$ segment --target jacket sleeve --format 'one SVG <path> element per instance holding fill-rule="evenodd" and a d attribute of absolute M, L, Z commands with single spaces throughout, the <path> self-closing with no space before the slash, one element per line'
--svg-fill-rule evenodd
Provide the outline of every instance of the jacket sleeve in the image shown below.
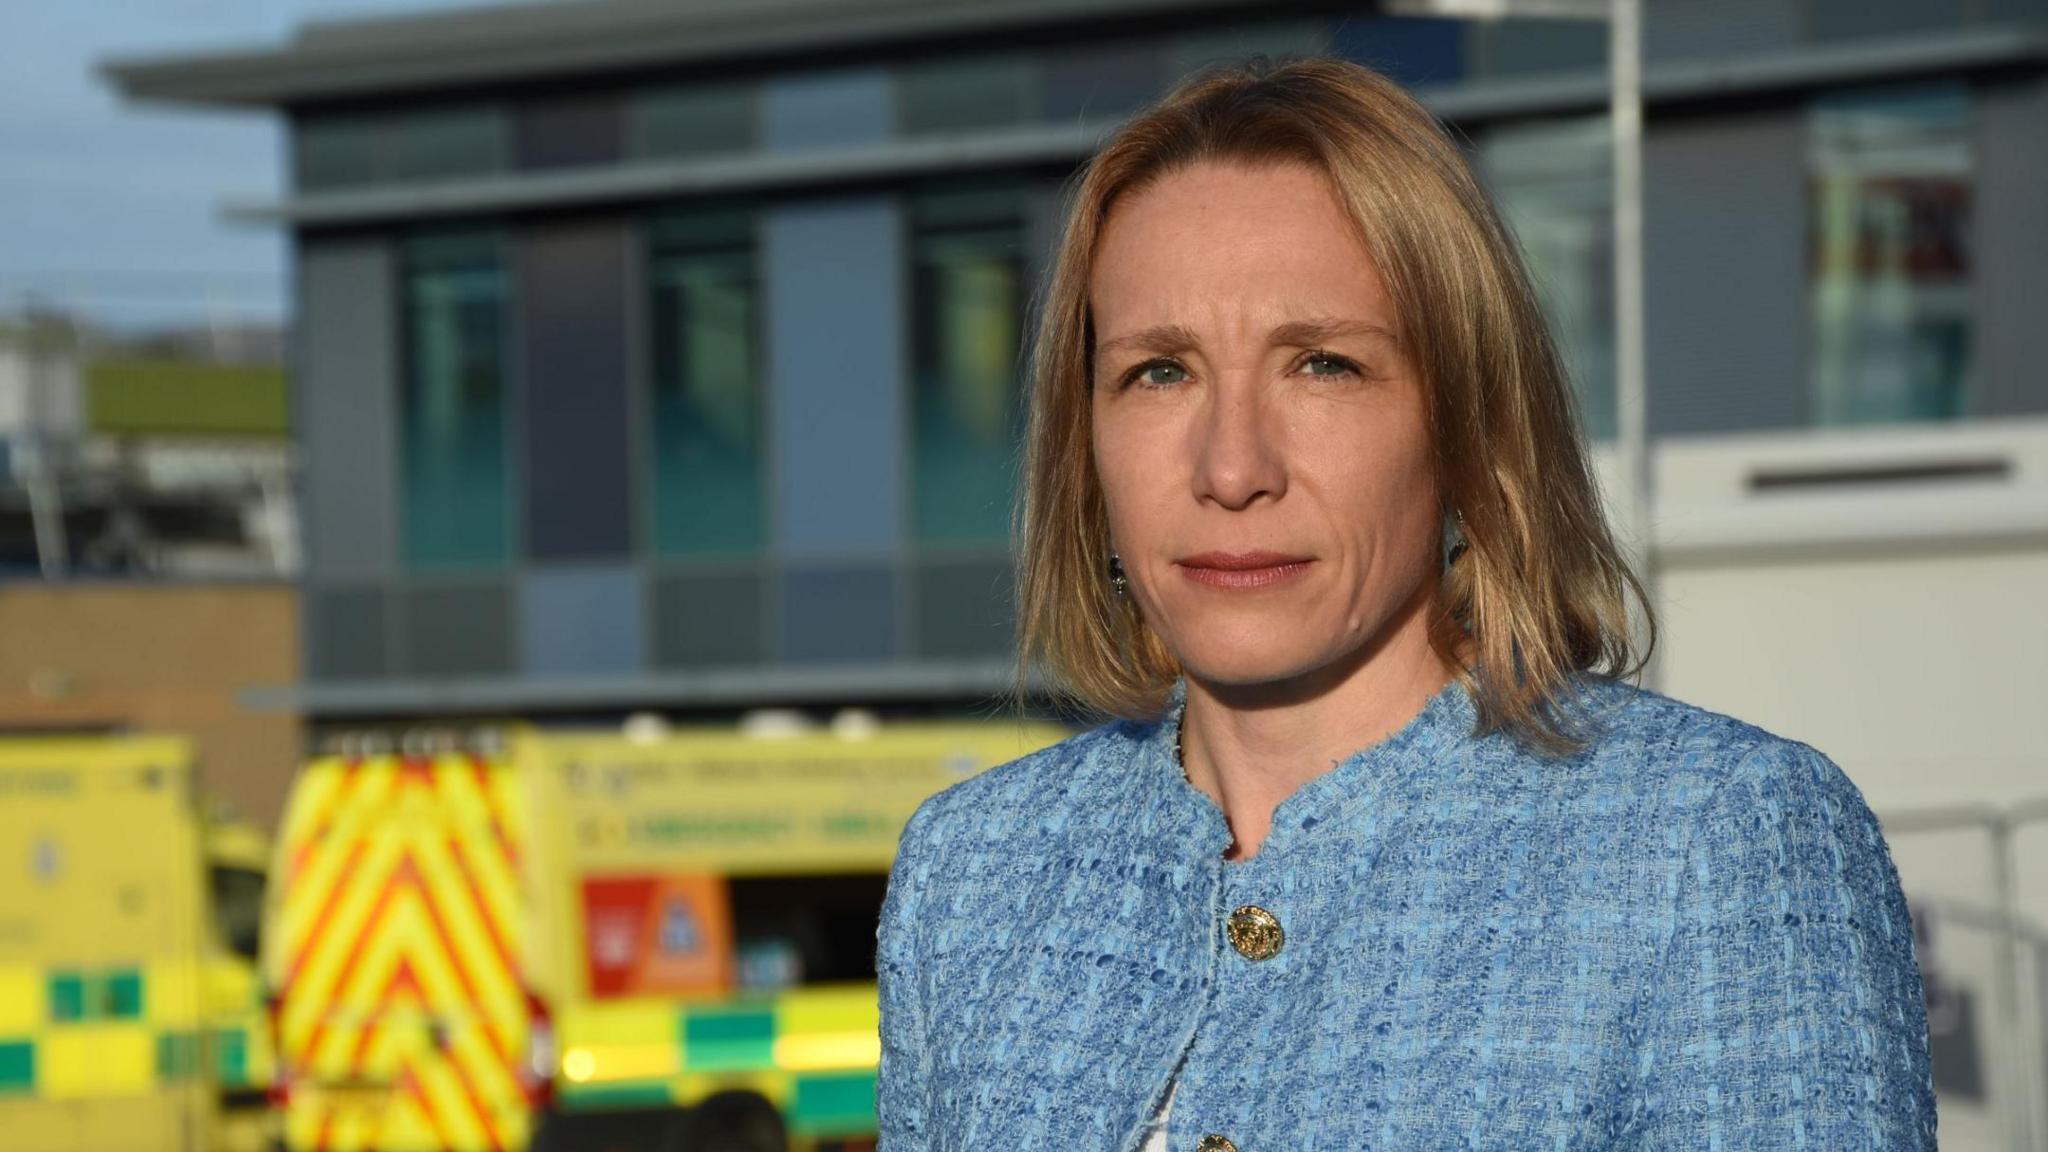
<path fill-rule="evenodd" d="M 1637 1140 L 1620 1143 L 1647 1152 L 1707 1149 L 1824 1149 L 1830 1152 L 1935 1152 L 1936 1117 L 1921 980 L 1909 914 L 1889 848 L 1861 792 L 1829 758 L 1804 743 L 1780 739 L 1754 751 L 1712 794 L 1691 834 L 1678 885 L 1675 922 L 1658 979 L 1647 994 L 1646 1032 L 1638 1052 Z"/>
<path fill-rule="evenodd" d="M 878 1152 L 928 1152 L 932 1145 L 928 1130 L 929 1100 L 929 1060 L 923 1004 L 921 968 L 917 957 L 918 915 L 931 871 L 926 829 L 936 798 L 927 798 L 914 812 L 901 835 L 887 883 L 878 926 L 876 962 L 880 1016 L 880 1055 L 877 1076 Z"/>

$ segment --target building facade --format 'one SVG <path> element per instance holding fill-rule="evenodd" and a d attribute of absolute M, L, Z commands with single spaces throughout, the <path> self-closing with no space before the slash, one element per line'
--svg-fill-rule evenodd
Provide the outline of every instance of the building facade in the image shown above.
<path fill-rule="evenodd" d="M 1412 86 L 1462 135 L 1529 255 L 1569 360 L 1603 480 L 1617 488 L 1604 28 L 1537 21 L 1478 24 L 1389 16 L 1359 5 L 1161 0 L 674 4 L 592 0 L 306 27 L 280 46 L 110 65 L 115 83 L 137 99 L 280 110 L 292 126 L 290 194 L 231 210 L 287 228 L 295 239 L 294 427 L 302 462 L 304 682 L 286 695 L 318 726 L 391 718 L 735 708 L 760 704 L 968 706 L 1011 682 L 1009 518 L 1031 305 L 1058 229 L 1063 185 L 1109 128 L 1195 68 L 1249 54 L 1334 53 L 1374 65 Z M 2048 807 L 1902 818 L 1931 803 L 2025 804 L 2046 766 L 2029 723 L 2048 683 L 2048 322 L 2048 3 L 2043 0 L 1646 0 L 1648 415 L 1655 483 L 1644 558 L 1664 622 L 1656 686 L 1823 747 L 1881 810 L 1915 905 L 1941 932 L 1927 940 L 1945 1147 L 2002 1147 L 2048 1129 L 2048 932 L 1986 934 L 1973 904 L 1990 891 L 2048 926 Z"/>
<path fill-rule="evenodd" d="M 1478 24 L 1382 16 L 1355 6 L 1151 2 L 687 6 L 605 0 L 308 27 L 274 49 L 114 65 L 117 82 L 143 99 L 277 107 L 290 116 L 293 184 L 287 200 L 237 209 L 287 226 L 297 240 L 296 426 L 305 464 L 307 707 L 315 714 L 981 695 L 1008 682 L 1008 515 L 1029 304 L 1057 228 L 1061 185 L 1107 127 L 1194 68 L 1247 53 L 1333 52 L 1373 64 L 1414 85 L 1466 136 L 1537 268 L 1598 441 L 1614 430 L 1602 28 L 1537 21 Z M 1647 6 L 1650 429 L 1655 437 L 1933 427 L 2048 411 L 2036 302 L 2048 288 L 2048 56 L 2040 3 L 1718 3 L 1660 0 Z"/>

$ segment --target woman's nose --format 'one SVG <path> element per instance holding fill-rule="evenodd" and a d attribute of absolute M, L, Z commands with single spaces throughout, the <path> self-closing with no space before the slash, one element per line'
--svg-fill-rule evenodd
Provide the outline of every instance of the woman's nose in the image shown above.
<path fill-rule="evenodd" d="M 1286 479 L 1285 463 L 1271 415 L 1250 378 L 1220 379 L 1211 392 L 1206 411 L 1198 426 L 1195 470 L 1196 496 L 1232 509 L 1245 507 L 1262 495 L 1277 499 L 1284 491 Z"/>

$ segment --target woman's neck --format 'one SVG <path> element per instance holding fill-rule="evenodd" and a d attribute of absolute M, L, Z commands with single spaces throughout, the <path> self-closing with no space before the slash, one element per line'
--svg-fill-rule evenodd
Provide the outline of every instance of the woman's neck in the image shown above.
<path fill-rule="evenodd" d="M 1235 839 L 1226 857 L 1245 860 L 1256 853 L 1280 804 L 1302 786 L 1360 750 L 1382 741 L 1410 722 L 1449 681 L 1453 673 L 1428 644 L 1426 628 L 1404 629 L 1370 656 L 1316 684 L 1303 676 L 1301 684 L 1211 685 L 1190 674 L 1181 729 L 1182 760 L 1190 782 L 1219 804 Z"/>

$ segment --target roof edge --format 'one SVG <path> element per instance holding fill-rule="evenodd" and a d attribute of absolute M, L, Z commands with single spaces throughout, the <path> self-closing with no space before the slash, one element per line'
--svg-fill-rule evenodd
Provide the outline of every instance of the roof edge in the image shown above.
<path fill-rule="evenodd" d="M 896 0 L 856 7 L 842 0 L 766 0 L 685 7 L 637 0 L 585 0 L 558 6 L 515 3 L 381 20 L 308 24 L 286 45 L 209 53 L 114 58 L 99 63 L 97 71 L 129 99 L 195 105 L 271 107 L 440 88 L 528 82 L 690 64 L 780 57 L 942 38 L 1126 21 L 1167 13 L 1243 11 L 1260 15 L 1341 7 L 1299 0 Z"/>

